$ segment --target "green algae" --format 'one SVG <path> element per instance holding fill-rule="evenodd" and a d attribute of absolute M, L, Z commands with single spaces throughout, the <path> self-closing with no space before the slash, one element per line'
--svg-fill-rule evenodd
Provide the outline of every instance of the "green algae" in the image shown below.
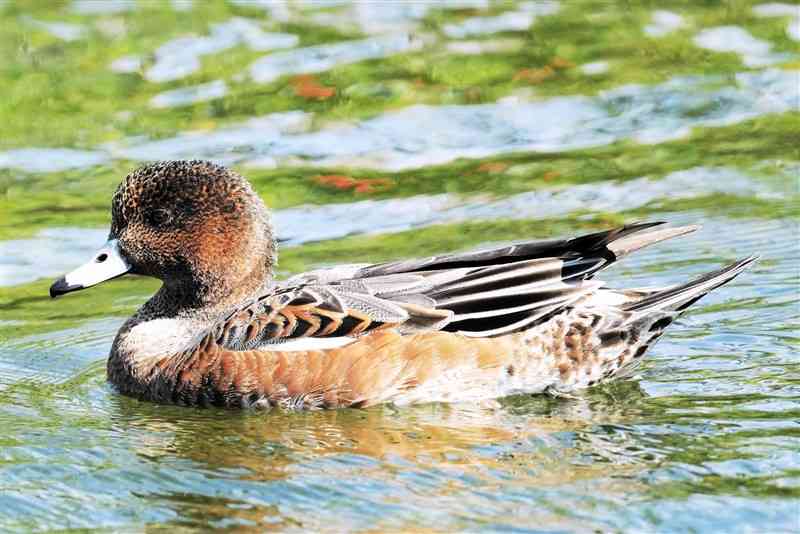
<path fill-rule="evenodd" d="M 127 317 L 133 313 L 159 285 L 157 280 L 128 276 L 104 285 L 71 294 L 66 297 L 54 300 L 49 297 L 48 289 L 54 280 L 46 279 L 9 288 L 5 287 L 0 288 L 0 339 L 5 341 L 19 337 L 20 324 L 25 324 L 24 330 L 27 335 L 73 328 L 91 319 L 110 317 Z"/>
<path fill-rule="evenodd" d="M 317 101 L 296 96 L 288 77 L 259 86 L 239 77 L 255 59 L 266 54 L 239 46 L 220 54 L 201 58 L 201 69 L 180 80 L 159 84 L 146 82 L 141 73 L 115 74 L 108 67 L 113 60 L 132 54 L 144 56 L 146 67 L 155 48 L 180 35 L 207 32 L 210 24 L 253 13 L 254 9 L 218 2 L 199 2 L 186 14 L 146 1 L 138 10 L 101 17 L 101 23 L 69 12 L 65 5 L 55 11 L 37 3 L 12 4 L 0 13 L 0 53 L 6 60 L 1 68 L 7 82 L 0 86 L 0 96 L 6 104 L 0 110 L 5 135 L 0 140 L 0 149 L 21 146 L 89 146 L 143 134 L 157 138 L 188 130 L 210 128 L 257 115 L 303 107 L 318 114 L 318 121 L 360 118 L 417 103 L 468 104 L 493 101 L 522 87 L 533 87 L 537 95 L 591 94 L 628 83 L 657 83 L 677 74 L 734 73 L 744 69 L 738 56 L 701 50 L 691 43 L 691 35 L 700 28 L 736 23 L 775 44 L 776 51 L 792 52 L 794 43 L 785 35 L 785 18 L 758 18 L 751 13 L 756 2 L 713 2 L 689 6 L 675 1 L 673 7 L 687 12 L 687 27 L 658 38 L 647 38 L 640 29 L 651 20 L 653 5 L 629 4 L 622 15 L 592 2 L 566 2 L 557 13 L 539 17 L 529 31 L 507 34 L 523 41 L 518 52 L 462 56 L 444 53 L 440 29 L 444 23 L 473 15 L 472 10 L 431 12 L 422 27 L 439 34 L 440 41 L 419 51 L 337 67 L 319 75 L 321 81 L 338 90 L 333 98 Z M 225 98 L 171 109 L 152 109 L 148 101 L 162 91 L 208 82 L 224 78 L 230 86 Z M 316 25 L 269 22 L 269 30 L 296 33 L 303 46 L 362 38 L 359 32 L 348 33 Z M 86 38 L 66 43 L 23 22 L 26 16 L 86 25 Z M 521 69 L 539 69 L 551 64 L 558 57 L 568 64 L 536 84 L 514 76 Z M 593 61 L 609 61 L 611 69 L 600 76 L 583 75 L 574 66 Z M 391 90 L 392 84 L 406 84 L 403 90 Z M 351 90 L 355 87 L 383 88 L 376 90 Z"/>
<path fill-rule="evenodd" d="M 296 95 L 289 78 L 263 85 L 231 80 L 264 52 L 254 52 L 242 46 L 202 59 L 202 69 L 184 79 L 157 85 L 146 81 L 140 73 L 114 74 L 108 67 L 113 60 L 127 54 L 147 54 L 169 40 L 234 16 L 255 14 L 252 8 L 202 1 L 188 15 L 146 3 L 136 11 L 102 17 L 106 26 L 120 26 L 116 34 L 103 33 L 101 24 L 63 8 L 55 11 L 35 3 L 12 4 L 0 12 L 0 53 L 9 59 L 1 68 L 7 83 L 0 85 L 0 121 L 5 124 L 0 149 L 30 146 L 91 146 L 143 134 L 155 139 L 183 131 L 214 128 L 252 116 L 301 108 L 314 112 L 316 123 L 368 117 L 384 111 L 414 104 L 469 104 L 493 101 L 531 83 L 513 79 L 518 70 L 544 68 L 557 57 L 575 65 L 600 60 L 609 62 L 612 70 L 600 76 L 587 76 L 570 67 L 554 70 L 554 75 L 535 85 L 536 95 L 589 94 L 628 83 L 656 83 L 676 74 L 714 73 L 721 76 L 743 70 L 738 57 L 701 50 L 691 44 L 691 35 L 699 28 L 737 23 L 774 44 L 777 51 L 792 51 L 783 18 L 759 18 L 752 14 L 753 1 L 688 5 L 677 1 L 672 7 L 686 13 L 686 27 L 659 38 L 646 38 L 638 30 L 650 21 L 652 5 L 629 5 L 623 16 L 589 2 L 568 2 L 556 14 L 539 17 L 529 32 L 510 33 L 524 43 L 518 52 L 464 56 L 443 53 L 439 43 L 422 51 L 340 66 L 317 76 L 320 83 L 337 89 L 333 98 L 312 101 Z M 549 186 L 660 175 L 701 165 L 730 166 L 748 170 L 767 158 L 800 162 L 800 114 L 786 113 L 719 128 L 697 128 L 689 138 L 647 147 L 623 140 L 607 147 L 550 154 L 516 154 L 395 173 L 355 169 L 301 168 L 269 171 L 241 168 L 275 209 L 298 205 L 448 192 L 467 194 L 489 190 L 500 196 Z M 47 226 L 98 227 L 108 222 L 105 207 L 116 182 L 135 165 L 118 161 L 101 168 L 33 176 L 14 170 L 0 170 L 0 239 L 28 236 Z M 172 109 L 151 109 L 147 103 L 158 92 L 223 78 L 231 87 L 226 98 Z M 272 22 L 268 28 L 298 34 L 303 46 L 364 37 L 320 26 Z M 393 187 L 368 195 L 321 185 L 314 180 L 317 175 L 345 173 L 358 179 L 390 179 Z M 23 16 L 85 24 L 87 38 L 67 43 L 21 22 Z M 443 24 L 475 15 L 469 9 L 457 11 L 433 10 L 423 24 L 427 31 L 439 32 Z"/>
<path fill-rule="evenodd" d="M 236 168 L 249 179 L 268 205 L 275 210 L 305 204 L 315 204 L 445 193 L 469 195 L 491 191 L 496 197 L 544 188 L 616 180 L 627 180 L 645 176 L 656 178 L 674 172 L 700 166 L 725 166 L 751 172 L 755 177 L 770 173 L 768 162 L 780 162 L 784 167 L 800 161 L 800 113 L 786 113 L 757 118 L 737 125 L 713 128 L 696 128 L 688 138 L 653 145 L 643 145 L 628 141 L 620 141 L 606 147 L 555 153 L 518 153 L 477 160 L 458 160 L 450 164 L 392 173 L 363 169 L 307 168 L 302 167 L 267 170 Z M 111 165 L 90 169 L 31 176 L 19 176 L 11 171 L 0 171 L 0 214 L 0 239 L 26 237 L 45 227 L 59 226 L 102 227 L 109 223 L 108 207 L 112 193 L 121 178 L 134 168 L 135 164 L 116 162 Z M 366 194 L 350 189 L 340 189 L 319 183 L 317 177 L 332 174 L 347 175 L 357 180 L 390 179 L 390 187 Z"/>

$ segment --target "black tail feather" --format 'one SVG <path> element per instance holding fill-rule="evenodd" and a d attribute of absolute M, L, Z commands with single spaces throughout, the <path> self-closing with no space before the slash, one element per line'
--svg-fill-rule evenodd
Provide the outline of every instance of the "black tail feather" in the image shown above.
<path fill-rule="evenodd" d="M 624 310 L 630 312 L 642 312 L 659 310 L 680 312 L 686 309 L 711 291 L 731 281 L 760 257 L 750 256 L 718 270 L 704 274 L 684 284 L 678 285 L 652 294 L 638 301 L 625 306 Z"/>

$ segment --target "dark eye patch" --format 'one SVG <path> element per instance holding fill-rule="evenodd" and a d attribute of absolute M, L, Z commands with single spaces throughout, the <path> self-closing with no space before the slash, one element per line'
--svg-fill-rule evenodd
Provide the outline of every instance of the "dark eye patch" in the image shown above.
<path fill-rule="evenodd" d="M 172 214 L 170 210 L 164 208 L 150 209 L 145 213 L 144 218 L 145 223 L 153 227 L 163 227 L 169 224 L 172 220 Z"/>

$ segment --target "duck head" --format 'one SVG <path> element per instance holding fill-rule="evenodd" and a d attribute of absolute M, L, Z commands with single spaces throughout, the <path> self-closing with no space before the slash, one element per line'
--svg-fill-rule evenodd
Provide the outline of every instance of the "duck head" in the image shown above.
<path fill-rule="evenodd" d="M 58 279 L 49 289 L 52 297 L 83 289 L 128 273 L 154 277 L 163 281 L 162 296 L 182 307 L 223 307 L 256 290 L 270 280 L 276 259 L 275 239 L 267 208 L 245 179 L 233 171 L 207 161 L 171 161 L 147 165 L 126 176 L 116 190 L 112 200 L 112 220 L 108 240 L 89 262 Z"/>

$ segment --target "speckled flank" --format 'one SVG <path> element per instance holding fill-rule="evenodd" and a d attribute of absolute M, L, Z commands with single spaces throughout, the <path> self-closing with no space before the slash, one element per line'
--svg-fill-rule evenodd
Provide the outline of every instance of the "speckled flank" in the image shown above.
<path fill-rule="evenodd" d="M 598 271 L 642 247 L 694 231 L 696 227 L 665 228 L 659 223 L 640 223 L 568 239 L 524 242 L 497 248 L 379 264 L 345 266 L 300 274 L 285 282 L 272 281 L 275 246 L 267 209 L 242 177 L 222 167 L 202 161 L 156 163 L 128 175 L 114 194 L 111 237 L 119 240 L 120 250 L 136 273 L 159 277 L 165 284 L 117 333 L 108 363 L 108 378 L 122 393 L 142 399 L 191 406 L 204 406 L 307 409 L 366 406 L 381 403 L 456 402 L 485 400 L 520 393 L 565 394 L 629 372 L 668 324 L 698 298 L 739 274 L 753 259 L 747 259 L 682 285 L 658 291 L 614 291 L 593 278 Z M 331 341 L 328 349 L 288 350 L 289 343 L 305 340 Z"/>
<path fill-rule="evenodd" d="M 646 327 L 654 320 L 650 317 L 636 317 L 611 309 L 577 309 L 555 318 L 547 324 L 545 333 L 532 329 L 528 343 L 532 346 L 539 346 L 553 354 L 559 374 L 559 380 L 551 386 L 553 392 L 565 392 L 592 386 L 628 372 L 632 369 L 663 330 L 654 333 L 648 332 Z M 672 320 L 671 316 L 666 315 L 668 325 Z"/>
<path fill-rule="evenodd" d="M 588 311 L 572 311 L 527 331 L 495 338 L 474 339 L 452 333 L 434 332 L 403 336 L 395 330 L 379 331 L 364 337 L 355 344 L 336 349 L 305 351 L 232 350 L 222 347 L 213 331 L 189 351 L 156 359 L 134 372 L 140 377 L 136 382 L 125 379 L 134 371 L 123 364 L 109 368 L 113 380 L 125 394 L 148 400 L 185 405 L 268 408 L 277 406 L 305 409 L 364 406 L 385 402 L 397 403 L 478 401 L 523 393 L 565 393 L 590 386 L 613 377 L 638 362 L 648 346 L 663 331 L 660 323 L 656 332 L 651 332 L 639 321 L 624 326 Z"/>
<path fill-rule="evenodd" d="M 435 332 L 406 336 L 391 330 L 372 333 L 352 346 L 324 351 L 234 351 L 220 347 L 209 334 L 193 351 L 174 357 L 166 357 L 154 364 L 139 382 L 121 381 L 120 387 L 124 393 L 149 400 L 187 405 L 265 408 L 275 406 L 307 409 L 352 406 L 360 407 L 390 401 L 399 403 L 466 400 L 470 398 L 492 398 L 497 396 L 498 379 L 505 375 L 504 362 L 515 354 L 514 343 L 519 336 L 491 339 L 473 340 L 454 334 Z"/>

